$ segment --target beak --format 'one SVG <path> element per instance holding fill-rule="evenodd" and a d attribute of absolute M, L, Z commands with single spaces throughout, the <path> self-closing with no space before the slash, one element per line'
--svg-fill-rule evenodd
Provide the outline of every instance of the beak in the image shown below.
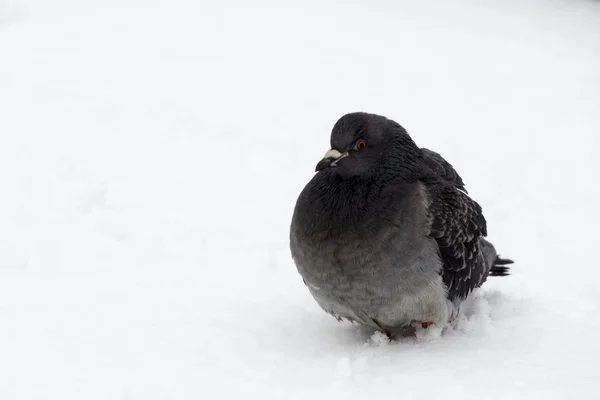
<path fill-rule="evenodd" d="M 330 149 L 324 156 L 322 160 L 317 164 L 315 171 L 316 172 L 320 171 L 328 167 L 334 166 L 342 159 L 348 156 L 349 154 L 348 152 L 342 153 L 334 149 Z"/>

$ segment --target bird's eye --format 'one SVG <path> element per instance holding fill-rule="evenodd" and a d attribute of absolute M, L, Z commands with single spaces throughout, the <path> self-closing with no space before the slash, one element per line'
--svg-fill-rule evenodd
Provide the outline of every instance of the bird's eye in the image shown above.
<path fill-rule="evenodd" d="M 357 141 L 355 147 L 358 150 L 363 150 L 367 148 L 367 141 L 363 139 L 361 139 Z"/>

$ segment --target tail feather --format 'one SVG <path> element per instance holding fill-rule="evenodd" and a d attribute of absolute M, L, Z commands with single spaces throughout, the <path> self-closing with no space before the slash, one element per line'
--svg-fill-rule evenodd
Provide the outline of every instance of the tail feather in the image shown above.
<path fill-rule="evenodd" d="M 489 275 L 492 276 L 505 276 L 509 275 L 509 271 L 510 267 L 506 266 L 515 262 L 513 260 L 500 258 L 499 256 L 496 256 L 493 266 L 491 267 Z"/>

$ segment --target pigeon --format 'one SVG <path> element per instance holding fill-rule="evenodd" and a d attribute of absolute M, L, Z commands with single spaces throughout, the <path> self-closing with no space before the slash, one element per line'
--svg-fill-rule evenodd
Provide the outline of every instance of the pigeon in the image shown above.
<path fill-rule="evenodd" d="M 486 220 L 478 203 L 470 197 L 461 178 L 452 165 L 436 152 L 418 147 L 404 128 L 396 122 L 381 115 L 357 112 L 343 115 L 333 127 L 330 140 L 331 148 L 317 164 L 315 174 L 299 195 L 294 209 L 289 236 L 291 254 L 298 271 L 309 291 L 321 308 L 339 320 L 347 320 L 368 326 L 391 337 L 396 330 L 437 328 L 444 329 L 456 318 L 461 304 L 473 290 L 481 286 L 489 276 L 506 276 L 512 260 L 500 258 L 492 244 L 485 239 L 487 235 Z"/>

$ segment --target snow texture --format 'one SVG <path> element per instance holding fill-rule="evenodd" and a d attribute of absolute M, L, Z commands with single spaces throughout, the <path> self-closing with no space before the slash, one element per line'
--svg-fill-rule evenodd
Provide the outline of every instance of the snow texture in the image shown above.
<path fill-rule="evenodd" d="M 293 2 L 116 1 L 0 1 L 0 399 L 122 400 L 248 398 L 266 399 L 349 398 L 540 399 L 597 398 L 600 387 L 600 299 L 596 228 L 600 220 L 599 160 L 600 104 L 600 2 L 583 0 L 512 0 Z M 419 145 L 440 152 L 459 170 L 471 194 L 484 207 L 490 238 L 502 255 L 516 260 L 511 277 L 492 279 L 464 305 L 457 325 L 441 335 L 426 334 L 390 342 L 382 335 L 348 323 L 339 323 L 318 308 L 298 276 L 288 250 L 288 229 L 295 200 L 328 146 L 330 128 L 343 113 L 362 110 L 386 115 L 405 126 Z"/>

